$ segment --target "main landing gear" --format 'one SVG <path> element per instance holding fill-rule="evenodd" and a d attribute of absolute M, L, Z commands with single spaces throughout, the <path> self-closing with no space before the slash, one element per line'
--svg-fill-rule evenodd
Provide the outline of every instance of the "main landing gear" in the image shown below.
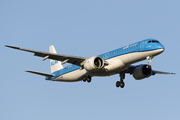
<path fill-rule="evenodd" d="M 89 84 L 91 81 L 91 76 L 88 76 L 83 78 L 83 82 L 86 82 L 86 80 Z"/>
<path fill-rule="evenodd" d="M 116 87 L 119 87 L 124 88 L 125 84 L 123 80 L 125 79 L 125 73 L 120 73 L 120 81 L 117 81 L 116 83 Z"/>

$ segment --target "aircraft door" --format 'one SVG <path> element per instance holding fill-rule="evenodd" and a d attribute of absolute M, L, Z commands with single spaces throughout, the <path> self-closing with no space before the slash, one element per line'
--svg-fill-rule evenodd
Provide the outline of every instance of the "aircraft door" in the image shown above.
<path fill-rule="evenodd" d="M 143 51 L 144 49 L 144 41 L 143 41 L 140 46 L 140 50 Z"/>

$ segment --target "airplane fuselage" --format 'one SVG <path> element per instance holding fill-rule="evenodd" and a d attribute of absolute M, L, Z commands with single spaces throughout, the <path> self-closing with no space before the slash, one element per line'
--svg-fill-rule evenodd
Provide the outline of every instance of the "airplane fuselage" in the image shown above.
<path fill-rule="evenodd" d="M 148 39 L 126 46 L 97 56 L 100 57 L 107 63 L 105 64 L 103 68 L 96 70 L 92 71 L 88 71 L 82 67 L 80 67 L 76 65 L 71 65 L 64 68 L 53 73 L 51 73 L 55 75 L 52 77 L 46 77 L 46 80 L 58 81 L 71 82 L 79 81 L 83 80 L 84 77 L 90 75 L 91 77 L 94 76 L 108 76 L 121 73 L 124 69 L 128 68 L 131 64 L 147 59 L 147 57 L 151 57 L 152 58 L 158 55 L 164 51 L 164 46 L 156 40 L 152 39 Z"/>

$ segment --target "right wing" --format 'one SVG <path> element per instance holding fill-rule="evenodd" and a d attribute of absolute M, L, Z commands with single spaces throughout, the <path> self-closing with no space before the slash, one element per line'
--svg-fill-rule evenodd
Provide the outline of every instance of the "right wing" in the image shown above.
<path fill-rule="evenodd" d="M 45 52 L 38 51 L 26 49 L 18 47 L 11 46 L 7 45 L 4 45 L 7 47 L 20 50 L 29 52 L 34 53 L 35 56 L 43 57 L 43 60 L 48 59 L 46 58 L 60 61 L 63 61 L 69 63 L 74 64 L 78 66 L 81 66 L 81 63 L 85 60 L 87 59 L 83 57 L 68 56 L 68 55 L 57 54 Z"/>

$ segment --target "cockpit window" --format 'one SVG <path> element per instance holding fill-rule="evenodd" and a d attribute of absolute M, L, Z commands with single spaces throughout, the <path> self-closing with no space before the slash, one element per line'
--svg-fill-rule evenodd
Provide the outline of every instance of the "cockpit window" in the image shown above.
<path fill-rule="evenodd" d="M 155 40 L 151 40 L 151 41 L 146 42 L 148 43 L 159 43 L 159 41 Z"/>
<path fill-rule="evenodd" d="M 153 40 L 152 39 L 152 43 L 159 43 L 159 41 Z"/>

